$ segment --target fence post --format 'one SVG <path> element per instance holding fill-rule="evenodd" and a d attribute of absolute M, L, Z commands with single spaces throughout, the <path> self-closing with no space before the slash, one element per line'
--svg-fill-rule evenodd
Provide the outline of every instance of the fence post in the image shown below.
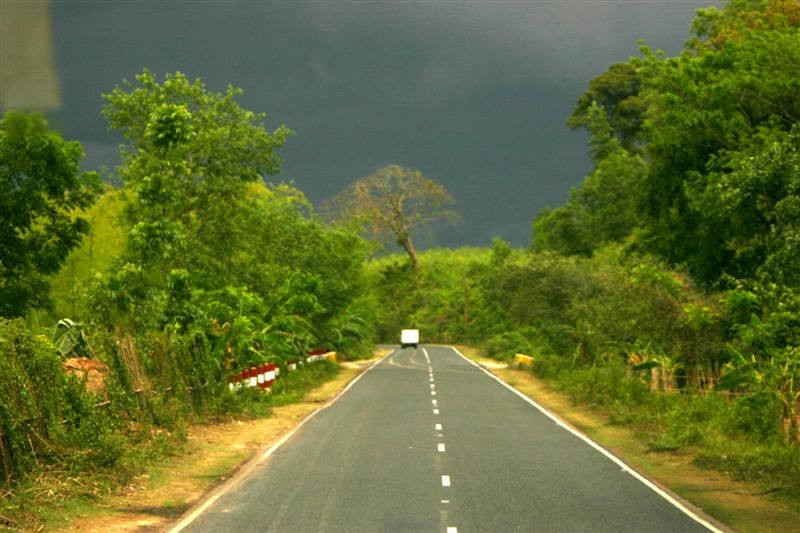
<path fill-rule="evenodd" d="M 7 443 L 5 434 L 0 431 L 0 455 L 2 455 L 3 484 L 7 485 L 11 478 L 13 473 L 13 464 L 10 455 L 10 447 Z"/>

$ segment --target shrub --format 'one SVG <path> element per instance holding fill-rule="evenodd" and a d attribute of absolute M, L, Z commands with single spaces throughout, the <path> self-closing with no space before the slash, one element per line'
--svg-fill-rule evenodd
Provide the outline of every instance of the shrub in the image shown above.
<path fill-rule="evenodd" d="M 488 356 L 498 359 L 507 361 L 512 359 L 516 353 L 532 354 L 537 351 L 525 335 L 519 331 L 509 331 L 490 337 L 485 344 L 485 350 Z"/>
<path fill-rule="evenodd" d="M 81 382 L 64 372 L 58 351 L 46 337 L 32 333 L 22 320 L 0 320 L 0 432 L 2 436 L 2 473 L 5 480 L 18 479 L 40 462 L 63 463 L 71 468 L 87 467 L 96 468 L 113 464 L 123 451 L 120 443 L 111 437 L 114 427 L 113 420 L 105 418 L 94 406 L 97 400 L 86 392 Z"/>

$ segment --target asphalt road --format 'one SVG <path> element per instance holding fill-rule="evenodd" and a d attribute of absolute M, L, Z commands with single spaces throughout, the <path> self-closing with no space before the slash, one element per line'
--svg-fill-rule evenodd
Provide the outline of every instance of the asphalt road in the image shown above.
<path fill-rule="evenodd" d="M 318 413 L 246 477 L 201 512 L 193 514 L 183 531 L 356 532 L 407 531 L 411 532 L 614 531 L 658 532 L 705 531 L 709 530 L 600 449 L 568 430 L 449 347 L 431 347 L 397 350 L 370 370 L 330 407 Z"/>

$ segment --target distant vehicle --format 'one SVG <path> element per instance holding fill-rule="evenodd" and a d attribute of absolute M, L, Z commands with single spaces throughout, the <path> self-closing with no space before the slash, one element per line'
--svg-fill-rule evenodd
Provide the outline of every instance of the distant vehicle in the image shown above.
<path fill-rule="evenodd" d="M 403 329 L 401 332 L 401 348 L 411 347 L 417 349 L 419 341 L 419 330 L 415 329 Z"/>

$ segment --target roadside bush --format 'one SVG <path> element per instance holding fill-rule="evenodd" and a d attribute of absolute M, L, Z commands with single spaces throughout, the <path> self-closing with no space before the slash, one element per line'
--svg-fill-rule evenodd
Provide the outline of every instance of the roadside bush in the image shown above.
<path fill-rule="evenodd" d="M 570 359 L 559 355 L 555 355 L 551 353 L 540 353 L 536 358 L 531 370 L 535 375 L 541 378 L 550 380 L 555 378 L 570 370 L 571 366 Z"/>
<path fill-rule="evenodd" d="M 599 366 L 576 368 L 562 375 L 559 381 L 575 403 L 580 403 L 598 406 L 608 406 L 618 402 L 623 405 L 647 402 L 649 393 L 646 385 L 639 380 L 629 376 L 622 364 L 610 364 L 603 366 Z"/>
<path fill-rule="evenodd" d="M 725 422 L 724 430 L 727 434 L 745 436 L 750 440 L 757 442 L 765 442 L 776 437 L 780 433 L 781 413 L 780 403 L 774 394 L 761 393 L 750 396 L 740 398 L 731 403 L 730 413 Z"/>
<path fill-rule="evenodd" d="M 512 360 L 516 353 L 521 353 L 531 355 L 538 353 L 538 350 L 521 331 L 507 331 L 489 338 L 485 343 L 485 349 L 487 356 L 506 361 Z"/>
<path fill-rule="evenodd" d="M 5 481 L 18 480 L 27 472 L 44 462 L 62 464 L 70 469 L 97 468 L 113 465 L 123 451 L 121 443 L 112 437 L 115 428 L 112 420 L 105 419 L 94 406 L 97 400 L 85 392 L 82 382 L 64 372 L 59 352 L 46 337 L 31 333 L 24 321 L 0 319 L 0 432 L 2 440 L 2 476 Z"/>

